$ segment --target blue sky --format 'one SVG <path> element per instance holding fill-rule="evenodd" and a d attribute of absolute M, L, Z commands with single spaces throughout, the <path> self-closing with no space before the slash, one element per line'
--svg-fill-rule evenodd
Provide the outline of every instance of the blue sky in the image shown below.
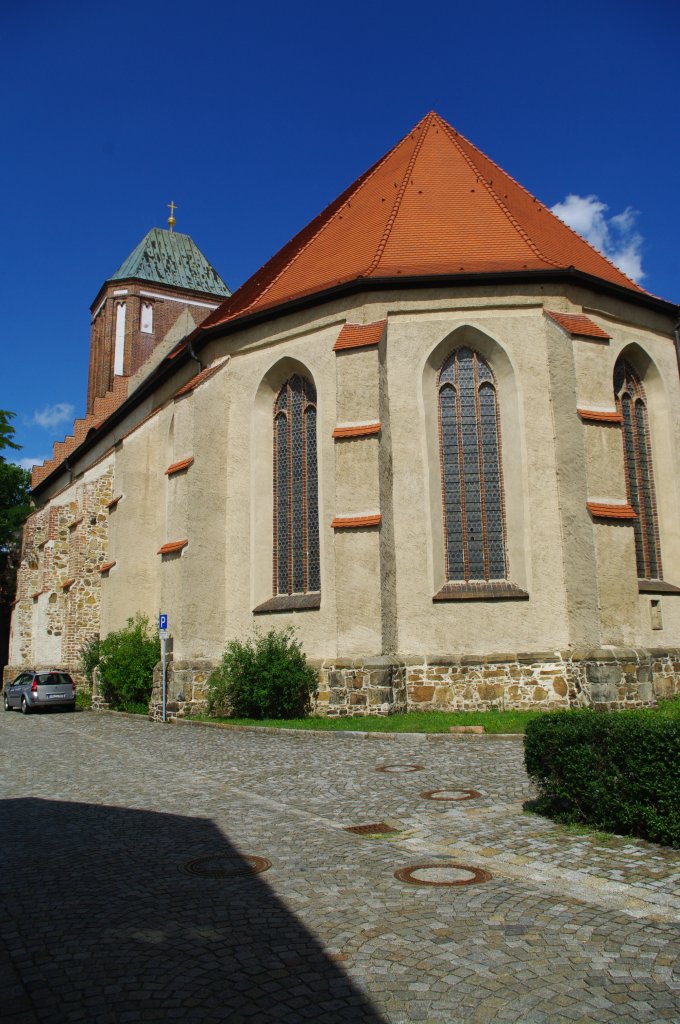
<path fill-rule="evenodd" d="M 77 1 L 28 0 L 4 10 L 0 36 L 3 156 L 0 162 L 0 195 L 4 264 L 0 287 L 3 364 L 0 407 L 15 410 L 19 458 L 42 459 L 84 411 L 89 341 L 89 307 L 99 288 L 152 226 L 166 226 L 168 201 L 177 202 L 177 230 L 188 232 L 233 290 L 432 108 L 436 110 L 546 204 L 555 206 L 653 293 L 680 302 L 678 171 L 680 164 L 678 40 L 680 9 L 674 0 L 576 0 L 567 5 L 542 2 L 421 3 L 261 4 L 146 2 L 99 5 Z"/>

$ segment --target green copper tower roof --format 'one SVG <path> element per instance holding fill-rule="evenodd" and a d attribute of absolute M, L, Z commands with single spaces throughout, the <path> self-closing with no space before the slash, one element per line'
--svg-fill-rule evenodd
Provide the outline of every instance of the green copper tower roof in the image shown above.
<path fill-rule="evenodd" d="M 188 234 L 153 228 L 149 232 L 109 280 L 117 280 L 133 278 L 226 297 L 232 295 L 229 289 L 200 251 Z"/>

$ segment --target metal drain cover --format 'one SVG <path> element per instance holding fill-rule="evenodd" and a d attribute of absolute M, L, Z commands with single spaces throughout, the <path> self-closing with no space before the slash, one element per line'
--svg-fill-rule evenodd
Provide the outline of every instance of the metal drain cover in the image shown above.
<path fill-rule="evenodd" d="M 353 834 L 364 835 L 391 834 L 396 834 L 398 830 L 383 822 L 378 823 L 352 826 L 348 826 L 343 829 Z"/>
<path fill-rule="evenodd" d="M 271 861 L 263 857 L 252 855 L 241 855 L 233 853 L 222 853 L 218 854 L 207 855 L 192 859 L 184 864 L 181 869 L 189 874 L 206 878 L 226 878 L 251 875 L 265 871 L 271 867 Z"/>
<path fill-rule="evenodd" d="M 424 770 L 424 766 L 416 764 L 397 764 L 395 765 L 386 765 L 380 766 L 375 769 L 377 772 L 401 774 L 402 773 L 409 773 Z"/>
<path fill-rule="evenodd" d="M 414 885 L 442 887 L 456 887 L 485 882 L 492 879 L 492 875 L 483 869 L 452 863 L 440 863 L 425 863 L 411 866 L 397 870 L 394 875 L 397 879 Z"/>
<path fill-rule="evenodd" d="M 446 789 L 427 791 L 420 794 L 421 798 L 430 800 L 441 801 L 449 801 L 458 802 L 481 797 L 483 795 L 474 789 L 454 789 L 446 788 Z"/>

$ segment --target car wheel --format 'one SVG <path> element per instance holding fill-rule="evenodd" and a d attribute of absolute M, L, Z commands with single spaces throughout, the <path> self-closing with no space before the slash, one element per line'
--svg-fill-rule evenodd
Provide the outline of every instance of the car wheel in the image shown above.
<path fill-rule="evenodd" d="M 11 710 L 11 708 L 6 695 L 4 695 L 4 710 L 7 712 Z"/>
<path fill-rule="evenodd" d="M 25 696 L 23 696 L 21 702 L 21 712 L 25 715 L 30 714 L 30 708 L 27 701 Z"/>

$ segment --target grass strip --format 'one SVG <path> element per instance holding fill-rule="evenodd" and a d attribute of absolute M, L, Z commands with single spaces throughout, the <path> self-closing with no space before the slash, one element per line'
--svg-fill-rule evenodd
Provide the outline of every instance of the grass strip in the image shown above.
<path fill-rule="evenodd" d="M 487 733 L 507 733 L 524 734 L 527 723 L 544 713 L 537 711 L 510 711 L 452 712 L 411 712 L 386 716 L 364 716 L 331 718 L 323 716 L 291 719 L 258 719 L 203 716 L 191 716 L 195 719 L 237 726 L 241 725 L 306 730 L 400 733 L 447 733 L 451 725 L 483 725 Z"/>

